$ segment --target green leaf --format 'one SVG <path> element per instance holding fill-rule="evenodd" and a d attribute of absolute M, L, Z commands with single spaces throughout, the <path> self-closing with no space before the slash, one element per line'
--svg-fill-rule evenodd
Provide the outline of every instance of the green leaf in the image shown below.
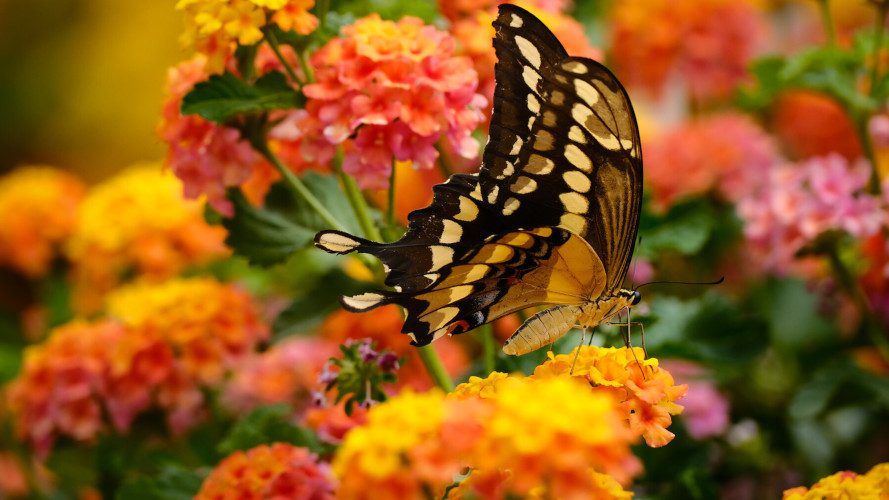
<path fill-rule="evenodd" d="M 198 493 L 204 479 L 193 472 L 179 466 L 165 466 L 156 477 L 150 477 L 142 476 L 130 479 L 124 482 L 117 492 L 116 499 L 121 500 L 190 500 Z"/>
<path fill-rule="evenodd" d="M 313 431 L 291 424 L 293 410 L 288 404 L 259 407 L 234 425 L 229 433 L 218 445 L 218 451 L 226 456 L 238 450 L 244 451 L 260 445 L 281 442 L 289 443 L 293 445 L 305 447 L 316 453 L 321 452 L 321 444 Z"/>
<path fill-rule="evenodd" d="M 206 81 L 196 84 L 192 90 L 184 96 L 181 108 L 182 115 L 197 114 L 206 119 L 220 124 L 237 115 L 262 113 L 274 110 L 295 108 L 303 105 L 304 97 L 291 87 L 282 73 L 275 71 L 270 71 L 250 85 L 229 72 L 218 75 L 213 75 Z"/>
<path fill-rule="evenodd" d="M 642 245 L 639 250 L 641 255 L 651 257 L 666 251 L 675 251 L 683 255 L 693 255 L 699 253 L 710 237 L 714 225 L 714 221 L 711 210 L 702 203 L 688 203 L 675 206 L 664 218 L 649 220 L 644 226 L 640 226 L 639 234 L 642 239 Z"/>
<path fill-rule="evenodd" d="M 337 299 L 341 295 L 350 295 L 367 290 L 356 289 L 356 280 L 350 278 L 341 271 L 337 269 L 320 277 L 321 282 L 314 287 L 306 286 L 306 293 L 294 300 L 275 320 L 272 329 L 276 337 L 305 333 L 322 322 L 325 317 L 340 307 Z M 313 257 L 306 254 L 306 258 Z"/>

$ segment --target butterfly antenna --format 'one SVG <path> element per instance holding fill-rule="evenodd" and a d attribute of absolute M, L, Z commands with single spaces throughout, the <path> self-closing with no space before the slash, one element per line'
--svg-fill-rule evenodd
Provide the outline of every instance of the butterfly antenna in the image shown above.
<path fill-rule="evenodd" d="M 712 282 L 692 282 L 670 281 L 654 281 L 642 284 L 634 290 L 638 290 L 643 287 L 654 284 L 673 284 L 696 285 L 717 285 L 722 283 L 726 279 L 722 276 L 720 279 Z"/>
<path fill-rule="evenodd" d="M 639 235 L 637 245 L 634 250 L 633 263 L 633 267 L 631 281 L 631 289 L 635 290 L 635 277 L 636 267 L 638 260 L 638 253 L 641 246 L 642 237 Z"/>

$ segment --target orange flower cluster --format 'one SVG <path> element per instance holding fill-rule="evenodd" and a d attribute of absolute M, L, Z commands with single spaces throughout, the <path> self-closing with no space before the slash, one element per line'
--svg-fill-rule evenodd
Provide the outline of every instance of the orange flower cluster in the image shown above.
<path fill-rule="evenodd" d="M 549 359 L 537 368 L 531 377 L 536 378 L 562 377 L 568 375 L 574 363 L 573 375 L 589 381 L 594 387 L 592 392 L 612 394 L 620 404 L 620 409 L 632 432 L 643 437 L 650 447 L 660 447 L 669 443 L 675 435 L 665 429 L 673 423 L 671 416 L 681 413 L 683 408 L 673 401 L 684 397 L 688 389 L 687 384 L 675 385 L 671 374 L 658 366 L 658 360 L 653 358 L 645 359 L 641 348 L 605 348 L 593 346 L 582 346 L 571 353 L 557 356 L 549 352 Z"/>
<path fill-rule="evenodd" d="M 116 430 L 126 432 L 136 415 L 154 404 L 167 411 L 168 424 L 176 432 L 186 430 L 200 419 L 204 397 L 201 389 L 220 381 L 223 374 L 268 335 L 267 327 L 259 321 L 256 307 L 247 295 L 231 286 L 204 279 L 171 281 L 159 286 L 140 284 L 116 291 L 109 299 L 111 315 L 120 320 L 109 319 L 91 323 L 76 321 L 55 329 L 46 341 L 27 350 L 22 370 L 9 388 L 10 409 L 17 419 L 20 434 L 31 442 L 39 454 L 48 454 L 56 437 L 62 435 L 87 442 L 106 427 L 102 416 L 107 414 Z"/>
<path fill-rule="evenodd" d="M 747 76 L 747 68 L 757 49 L 755 42 L 760 39 L 766 24 L 759 2 L 752 0 L 626 0 L 615 4 L 611 14 L 613 30 L 612 47 L 615 60 L 624 83 L 635 85 L 645 85 L 657 93 L 671 76 L 681 76 L 693 98 L 703 100 L 728 98 L 734 90 Z"/>
<path fill-rule="evenodd" d="M 848 499 L 875 500 L 889 500 L 889 463 L 883 463 L 875 466 L 863 476 L 850 471 L 842 471 L 821 479 L 810 488 L 801 486 L 783 491 L 782 500 Z"/>
<path fill-rule="evenodd" d="M 471 469 L 468 481 L 452 493 L 458 498 L 470 491 L 479 498 L 490 499 L 537 494 L 547 498 L 576 498 L 602 487 L 601 474 L 626 482 L 639 471 L 639 464 L 628 448 L 635 437 L 622 422 L 616 403 L 610 395 L 592 393 L 580 378 L 556 377 L 537 379 L 516 377 L 501 379 L 492 398 L 478 397 L 470 391 L 459 391 L 448 397 L 436 390 L 421 395 L 406 391 L 369 410 L 367 424 L 355 428 L 347 434 L 333 461 L 333 469 L 342 482 L 338 496 L 345 499 L 378 498 L 419 498 L 424 490 L 438 497 L 460 475 Z M 600 498 L 626 498 L 625 492 L 615 484 L 614 495 Z"/>
<path fill-rule="evenodd" d="M 20 168 L 0 178 L 0 266 L 8 267 L 28 277 L 35 278 L 45 275 L 58 252 L 60 246 L 74 231 L 78 207 L 83 196 L 84 186 L 76 177 L 63 171 L 49 167 L 32 166 Z"/>
<path fill-rule="evenodd" d="M 318 19 L 308 12 L 314 5 L 314 0 L 179 0 L 175 7 L 185 13 L 186 30 L 180 40 L 185 47 L 193 47 L 199 53 L 206 56 L 205 70 L 209 73 L 220 73 L 224 70 L 226 61 L 234 52 L 237 45 L 252 45 L 260 41 L 264 36 L 262 30 L 268 23 L 267 19 L 285 31 L 293 30 L 304 35 L 311 33 L 317 27 Z"/>
<path fill-rule="evenodd" d="M 81 206 L 75 230 L 66 248 L 67 255 L 73 264 L 74 309 L 83 314 L 92 313 L 100 309 L 103 296 L 127 275 L 143 276 L 157 280 L 170 277 L 191 266 L 199 265 L 228 254 L 223 244 L 225 230 L 220 227 L 211 227 L 204 221 L 200 203 L 183 201 L 180 183 L 171 175 L 162 173 L 158 165 L 148 164 L 128 169 L 91 189 Z"/>
<path fill-rule="evenodd" d="M 373 14 L 341 29 L 344 36 L 333 39 L 311 56 L 310 65 L 315 71 L 316 83 L 305 86 L 304 93 L 309 99 L 298 128 L 303 134 L 305 156 L 324 165 L 334 157 L 338 145 L 344 146 L 343 170 L 356 178 L 361 188 L 386 189 L 393 161 L 411 161 L 419 168 L 431 168 L 438 156 L 435 145 L 444 134 L 457 154 L 469 158 L 477 157 L 479 145 L 470 135 L 483 118 L 479 110 L 486 104 L 484 98 L 476 93 L 477 76 L 469 59 L 454 56 L 455 41 L 450 35 L 411 17 L 405 17 L 396 23 Z"/>
<path fill-rule="evenodd" d="M 284 443 L 275 443 L 271 445 L 261 445 L 246 451 L 237 451 L 230 455 L 217 465 L 206 479 L 194 500 L 334 500 L 333 490 L 335 486 L 325 464 L 319 464 L 315 455 L 305 448 L 297 447 Z"/>

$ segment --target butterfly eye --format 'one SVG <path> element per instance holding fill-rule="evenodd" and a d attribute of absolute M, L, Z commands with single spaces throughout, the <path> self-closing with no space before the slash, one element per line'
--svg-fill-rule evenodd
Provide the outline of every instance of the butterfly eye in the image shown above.
<path fill-rule="evenodd" d="M 633 294 L 631 305 L 637 305 L 641 300 L 641 293 L 637 291 L 634 291 Z"/>

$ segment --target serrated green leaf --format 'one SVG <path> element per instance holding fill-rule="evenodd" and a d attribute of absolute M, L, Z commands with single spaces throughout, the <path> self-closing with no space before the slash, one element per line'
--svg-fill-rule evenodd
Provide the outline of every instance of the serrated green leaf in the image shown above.
<path fill-rule="evenodd" d="M 181 111 L 183 115 L 197 114 L 209 121 L 224 123 L 235 115 L 260 113 L 274 110 L 295 108 L 303 105 L 304 97 L 289 85 L 284 75 L 276 71 L 270 71 L 257 80 L 252 86 L 229 72 L 218 75 L 213 75 L 206 81 L 197 83 L 192 90 L 183 97 Z"/>
<path fill-rule="evenodd" d="M 130 479 L 124 482 L 118 490 L 116 496 L 117 500 L 191 500 L 199 491 L 203 481 L 202 477 L 187 469 L 176 466 L 165 466 L 156 477 L 148 477 L 142 476 Z"/>
<path fill-rule="evenodd" d="M 224 440 L 219 443 L 218 450 L 224 455 L 228 455 L 238 450 L 247 450 L 256 446 L 278 442 L 283 442 L 298 446 L 305 447 L 316 453 L 321 450 L 321 445 L 313 431 L 294 425 L 290 423 L 293 411 L 288 404 L 259 407 L 234 425 Z"/>

